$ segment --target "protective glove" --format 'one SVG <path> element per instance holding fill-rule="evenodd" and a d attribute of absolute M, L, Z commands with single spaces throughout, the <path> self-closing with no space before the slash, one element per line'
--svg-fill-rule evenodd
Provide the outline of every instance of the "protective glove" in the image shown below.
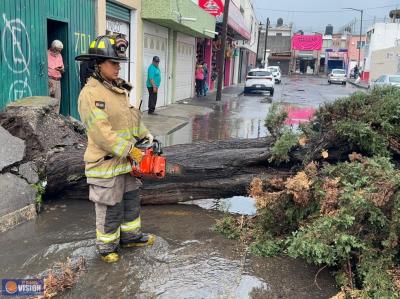
<path fill-rule="evenodd" d="M 148 138 L 149 143 L 152 144 L 154 140 L 154 136 L 150 133 L 148 133 L 145 137 L 147 140 Z"/>
<path fill-rule="evenodd" d="M 135 147 L 132 147 L 131 151 L 129 152 L 129 156 L 132 160 L 138 164 L 142 161 L 143 155 L 141 150 Z"/>

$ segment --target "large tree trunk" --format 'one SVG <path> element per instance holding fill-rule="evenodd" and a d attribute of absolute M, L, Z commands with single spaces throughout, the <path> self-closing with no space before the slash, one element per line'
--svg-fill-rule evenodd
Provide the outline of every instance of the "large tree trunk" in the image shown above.
<path fill-rule="evenodd" d="M 272 140 L 268 138 L 259 139 L 238 139 L 170 146 L 164 149 L 168 163 L 179 165 L 181 172 L 177 174 L 171 174 L 162 180 L 145 181 L 141 195 L 143 204 L 164 204 L 203 198 L 219 198 L 236 195 L 247 194 L 247 189 L 251 180 L 255 176 L 267 177 L 273 175 L 283 175 L 288 172 L 279 172 L 275 169 L 269 168 L 268 159 Z M 86 137 L 80 124 L 55 113 L 44 107 L 14 108 L 0 115 L 0 124 L 13 135 L 25 140 L 27 145 L 25 161 L 34 161 L 38 166 L 42 180 L 47 180 L 46 197 L 53 199 L 88 199 L 88 188 L 84 174 L 83 156 L 86 145 Z"/>

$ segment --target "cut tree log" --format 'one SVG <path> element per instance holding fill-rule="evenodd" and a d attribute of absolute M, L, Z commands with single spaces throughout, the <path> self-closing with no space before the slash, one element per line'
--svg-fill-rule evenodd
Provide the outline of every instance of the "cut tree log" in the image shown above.
<path fill-rule="evenodd" d="M 196 199 L 209 198 L 221 198 L 230 196 L 247 194 L 247 189 L 253 177 L 258 176 L 264 178 L 276 175 L 284 176 L 288 175 L 288 171 L 271 168 L 268 161 L 270 155 L 269 149 L 272 144 L 272 139 L 268 138 L 258 139 L 237 139 L 169 146 L 163 150 L 169 164 L 177 164 L 182 172 L 178 174 L 168 175 L 164 180 L 151 180 L 145 181 L 141 194 L 143 204 L 167 204 Z M 80 123 L 55 113 L 45 105 L 25 107 L 19 103 L 18 107 L 8 108 L 5 113 L 0 114 L 0 124 L 13 135 L 26 141 L 26 153 L 24 162 L 33 161 L 39 167 L 41 180 L 47 180 L 46 199 L 88 199 L 88 188 L 84 174 L 84 167 L 83 156 L 86 146 L 86 137 Z"/>

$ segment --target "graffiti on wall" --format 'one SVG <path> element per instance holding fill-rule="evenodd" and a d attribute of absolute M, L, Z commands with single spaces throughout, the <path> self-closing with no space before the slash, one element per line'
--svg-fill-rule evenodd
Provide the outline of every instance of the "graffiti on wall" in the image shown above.
<path fill-rule="evenodd" d="M 22 20 L 18 18 L 14 19 L 7 19 L 6 14 L 3 14 L 4 27 L 1 33 L 2 54 L 5 62 L 9 70 L 14 74 L 19 74 L 21 78 L 12 82 L 9 88 L 9 101 L 14 100 L 19 98 L 32 96 L 32 92 L 29 83 L 30 72 L 29 68 L 31 59 L 31 48 L 29 35 Z"/>

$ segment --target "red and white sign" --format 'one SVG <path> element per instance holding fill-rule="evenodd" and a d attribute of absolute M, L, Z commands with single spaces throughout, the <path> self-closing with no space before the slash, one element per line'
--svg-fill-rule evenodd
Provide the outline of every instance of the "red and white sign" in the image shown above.
<path fill-rule="evenodd" d="M 322 35 L 294 35 L 292 38 L 292 50 L 309 51 L 318 50 L 318 51 L 322 49 L 322 44 L 323 42 Z"/>
<path fill-rule="evenodd" d="M 223 14 L 224 10 L 224 5 L 223 0 L 199 0 L 199 6 L 206 11 L 212 15 L 216 17 L 220 16 Z"/>

